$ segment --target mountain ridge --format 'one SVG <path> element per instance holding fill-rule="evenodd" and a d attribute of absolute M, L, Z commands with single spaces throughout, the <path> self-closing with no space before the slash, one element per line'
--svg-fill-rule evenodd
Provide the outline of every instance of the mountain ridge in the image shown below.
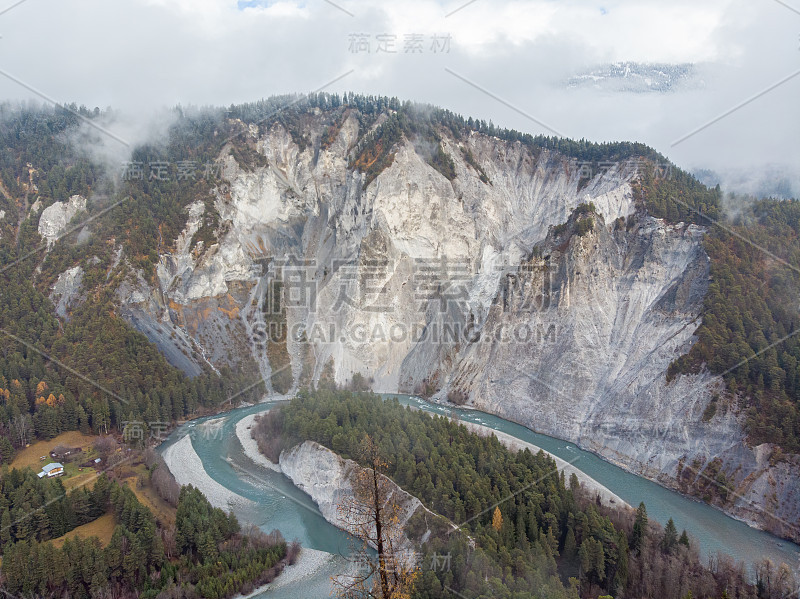
<path fill-rule="evenodd" d="M 730 502 L 713 493 L 707 500 L 776 533 L 796 538 L 798 473 L 789 460 L 771 463 L 771 446 L 750 447 L 734 400 L 727 398 L 724 380 L 707 372 L 687 373 L 667 383 L 668 366 L 693 346 L 708 281 L 708 258 L 702 242 L 719 210 L 719 190 L 709 190 L 641 144 L 596 144 L 531 136 L 391 99 L 321 95 L 259 123 L 276 101 L 231 108 L 221 121 L 203 116 L 173 130 L 167 150 L 137 148 L 132 158 L 142 163 L 172 155 L 171 180 L 127 180 L 119 192 L 131 194 L 124 210 L 113 209 L 92 231 L 88 245 L 100 261 L 91 265 L 85 247 L 66 238 L 57 242 L 44 261 L 42 279 L 52 280 L 81 264 L 84 291 L 108 286 L 121 316 L 192 375 L 215 378 L 214 370 L 240 372 L 239 388 L 263 378 L 268 389 L 283 392 L 331 378 L 341 385 L 367 384 L 380 391 L 407 391 L 469 404 L 575 442 L 638 473 L 685 492 L 696 490 L 680 481 L 688 468 L 698 471 L 691 484 L 712 472 L 739 496 Z M 265 301 L 291 292 L 282 276 L 291 271 L 314 283 L 315 309 L 285 300 L 285 310 L 265 311 Z M 219 161 L 219 174 L 178 185 L 176 158 Z M 533 341 L 469 342 L 476 331 L 507 329 L 521 333 L 532 326 Z M 431 343 L 416 343 L 413 331 L 455 326 L 460 334 Z M 446 266 L 438 281 L 421 281 L 420 269 Z M 130 417 L 160 409 L 134 399 Z M 186 400 L 172 398 L 169 415 L 186 412 Z M 705 418 L 716 396 L 726 398 L 707 422 Z M 16 178 L 16 194 L 37 192 Z M 352 279 L 367 276 L 369 288 L 352 287 Z M 221 152 L 209 149 L 228 131 Z M 542 377 L 556 392 L 535 382 Z"/>

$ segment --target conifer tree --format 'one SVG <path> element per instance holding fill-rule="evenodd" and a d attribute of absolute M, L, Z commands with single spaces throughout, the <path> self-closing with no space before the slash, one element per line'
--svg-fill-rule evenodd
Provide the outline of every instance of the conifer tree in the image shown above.
<path fill-rule="evenodd" d="M 632 537 L 630 545 L 632 550 L 636 552 L 641 552 L 643 542 L 646 532 L 648 524 L 648 519 L 646 507 L 643 501 L 641 502 L 637 510 L 632 533 Z"/>
<path fill-rule="evenodd" d="M 498 505 L 494 510 L 492 520 L 492 526 L 494 530 L 499 532 L 502 528 L 503 520 L 502 514 Z"/>
<path fill-rule="evenodd" d="M 673 520 L 671 517 L 664 529 L 664 533 L 661 544 L 662 551 L 666 553 L 671 553 L 678 541 L 678 534 Z"/>

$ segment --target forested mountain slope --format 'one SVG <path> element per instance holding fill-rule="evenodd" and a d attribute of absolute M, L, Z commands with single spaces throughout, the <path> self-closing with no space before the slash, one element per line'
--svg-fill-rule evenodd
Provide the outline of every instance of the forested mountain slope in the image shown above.
<path fill-rule="evenodd" d="M 677 599 L 691 597 L 755 597 L 757 590 L 736 570 L 721 559 L 705 569 L 687 533 L 680 534 L 670 519 L 665 528 L 648 521 L 645 505 L 636 510 L 603 505 L 580 485 L 576 476 L 566 477 L 547 454 L 509 451 L 493 436 L 478 436 L 457 421 L 402 407 L 397 401 L 376 396 L 323 389 L 311 393 L 301 392 L 290 402 L 272 410 L 259 421 L 254 433 L 260 444 L 280 453 L 280 467 L 293 466 L 287 474 L 302 468 L 310 472 L 329 458 L 326 450 L 312 451 L 317 442 L 368 469 L 373 464 L 363 455 L 366 438 L 385 462 L 384 472 L 405 491 L 414 495 L 429 509 L 447 517 L 452 524 L 433 526 L 434 517 L 418 512 L 402 524 L 419 549 L 418 569 L 412 597 L 459 595 L 504 598 L 602 596 Z M 438 566 L 437 556 L 447 556 L 447 566 Z M 339 521 L 333 509 L 331 520 L 345 527 L 348 521 Z M 323 502 L 330 498 L 323 488 L 318 490 Z M 790 583 L 774 594 L 789 593 Z M 303 463 L 297 466 L 298 453 L 304 457 Z"/>
<path fill-rule="evenodd" d="M 101 168 L 71 132 L 103 136 L 71 112 L 3 108 L 0 243 L 4 348 L 0 361 L 4 455 L 31 439 L 74 428 L 101 431 L 130 421 L 161 424 L 258 397 L 266 390 L 283 393 L 324 380 L 384 391 L 415 392 L 488 410 L 577 443 L 643 475 L 702 497 L 780 534 L 798 538 L 797 343 L 793 335 L 796 310 L 796 203 L 764 201 L 743 212 L 738 223 L 725 222 L 719 189 L 707 189 L 648 147 L 632 143 L 598 144 L 525 135 L 444 111 L 383 98 L 318 94 L 205 111 L 177 110 L 165 141 L 135 148 L 118 173 Z M 105 124 L 111 116 L 82 110 L 83 118 Z"/>

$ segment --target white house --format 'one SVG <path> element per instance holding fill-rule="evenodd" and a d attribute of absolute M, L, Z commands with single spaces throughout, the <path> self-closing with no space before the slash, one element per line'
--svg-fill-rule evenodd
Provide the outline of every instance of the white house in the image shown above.
<path fill-rule="evenodd" d="M 50 477 L 61 476 L 64 472 L 64 468 L 62 464 L 55 462 L 56 463 L 51 463 L 43 467 L 42 471 L 38 473 L 38 477 L 41 478 L 45 476 Z"/>

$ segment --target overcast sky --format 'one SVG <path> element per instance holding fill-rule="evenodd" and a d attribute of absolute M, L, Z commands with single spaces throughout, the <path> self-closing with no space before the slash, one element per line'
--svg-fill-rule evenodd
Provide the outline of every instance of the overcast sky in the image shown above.
<path fill-rule="evenodd" d="M 386 1 L 317 0 L 272 2 L 215 0 L 23 0 L 4 0 L 0 10 L 0 98 L 8 99 L 37 98 L 30 88 L 55 101 L 123 109 L 141 119 L 160 108 L 177 104 L 223 105 L 254 100 L 274 94 L 323 89 L 385 95 L 432 103 L 464 114 L 532 133 L 553 133 L 596 140 L 635 140 L 647 142 L 685 168 L 712 168 L 747 177 L 772 163 L 800 173 L 800 0 L 603 0 L 599 2 L 484 0 L 438 2 L 434 0 Z M 565 86 L 568 77 L 612 61 L 694 63 L 698 69 L 692 84 L 668 93 L 632 93 Z M 377 52 L 381 40 L 394 40 L 394 53 Z M 722 116 L 718 121 L 676 144 L 679 139 Z"/>

